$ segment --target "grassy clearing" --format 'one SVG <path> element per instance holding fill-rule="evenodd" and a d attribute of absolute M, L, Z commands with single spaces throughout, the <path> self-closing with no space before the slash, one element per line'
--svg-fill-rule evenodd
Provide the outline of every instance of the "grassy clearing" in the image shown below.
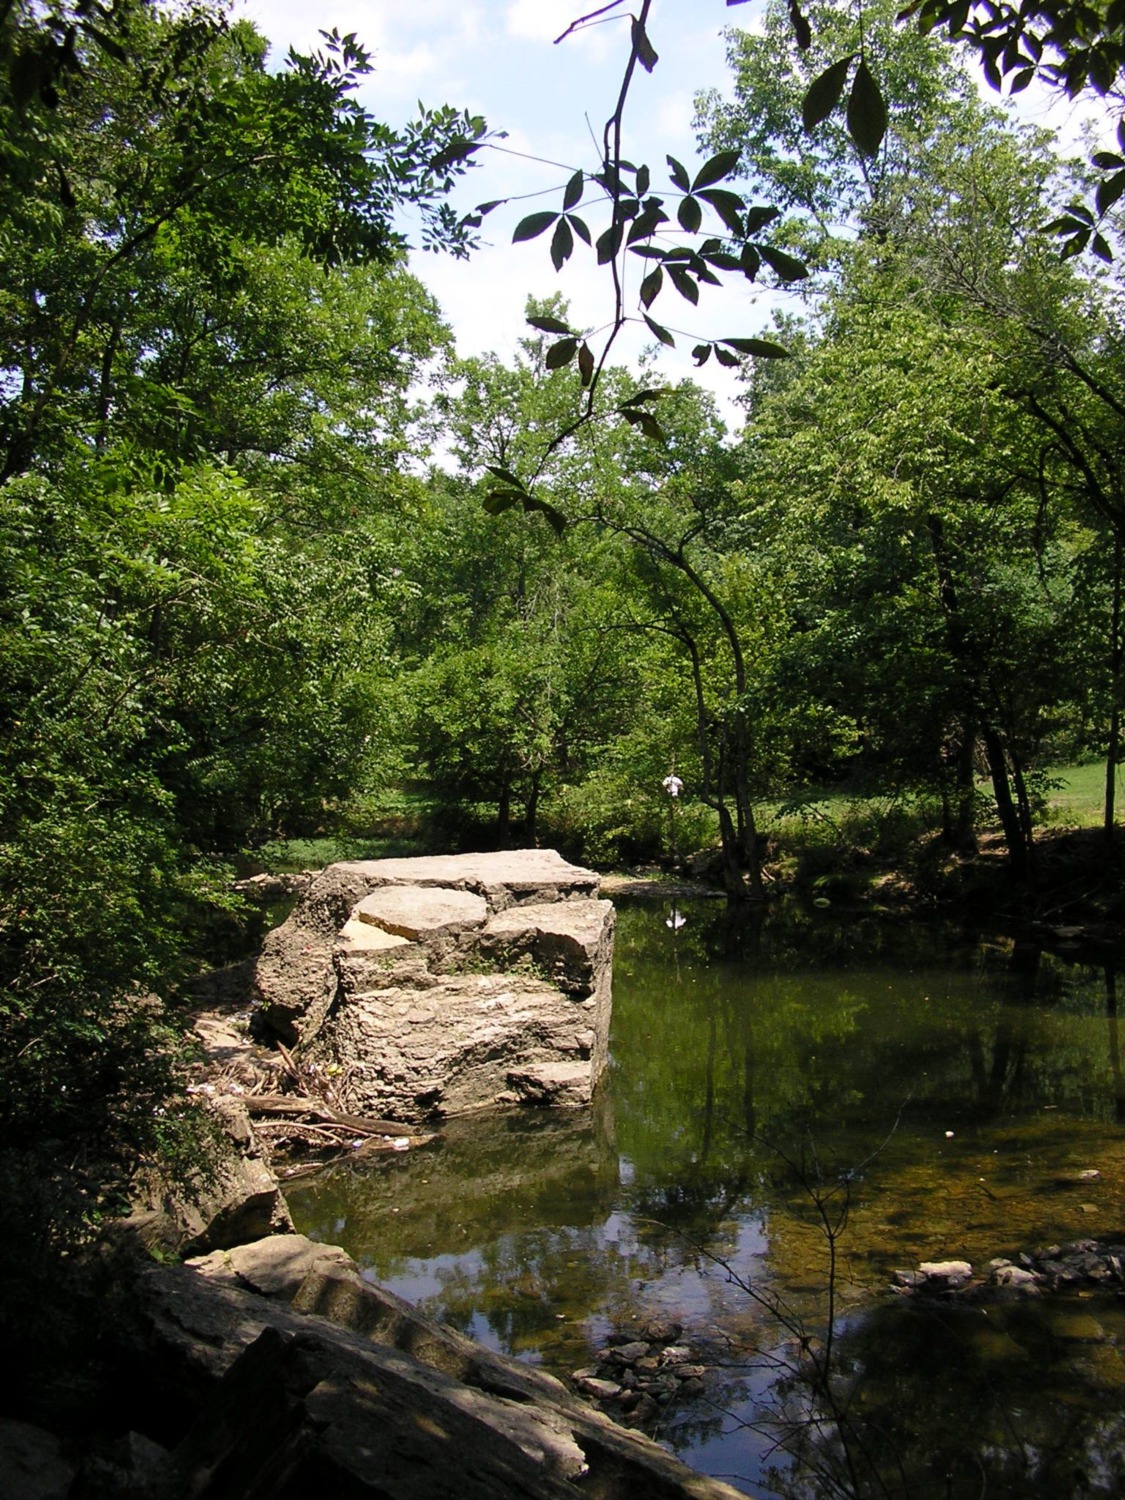
<path fill-rule="evenodd" d="M 1101 826 L 1104 814 L 1105 778 L 1105 762 L 1090 762 L 1084 764 L 1051 768 L 1047 773 L 1051 780 L 1058 783 L 1050 792 L 1048 806 L 1048 820 L 1053 826 L 1082 828 Z M 1125 770 L 1119 766 L 1116 776 L 1116 806 L 1119 821 L 1125 810 Z"/>

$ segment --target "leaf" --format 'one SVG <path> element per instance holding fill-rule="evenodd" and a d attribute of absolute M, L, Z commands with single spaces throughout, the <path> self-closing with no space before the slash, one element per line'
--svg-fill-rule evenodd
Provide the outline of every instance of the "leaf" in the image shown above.
<path fill-rule="evenodd" d="M 763 228 L 780 217 L 781 210 L 773 206 L 762 205 L 753 207 L 746 211 L 745 217 L 746 231 L 748 237 L 757 233 Z"/>
<path fill-rule="evenodd" d="M 638 60 L 646 71 L 651 73 L 659 59 L 657 54 L 653 47 L 644 27 L 636 17 L 631 17 L 632 45 Z"/>
<path fill-rule="evenodd" d="M 865 155 L 873 156 L 878 152 L 887 128 L 887 111 L 879 86 L 867 66 L 865 60 L 861 58 L 854 77 L 847 109 L 847 129 L 854 142 Z"/>
<path fill-rule="evenodd" d="M 613 260 L 621 246 L 624 230 L 624 222 L 619 222 L 609 226 L 598 238 L 596 242 L 598 264 L 605 264 Z"/>
<path fill-rule="evenodd" d="M 1125 159 L 1115 153 L 1103 151 L 1095 152 L 1092 158 L 1093 164 L 1103 170 L 1113 170 L 1117 168 L 1125 168 Z"/>
<path fill-rule="evenodd" d="M 590 230 L 583 219 L 576 215 L 572 214 L 567 214 L 567 220 L 574 232 L 588 245 L 592 243 Z"/>
<path fill-rule="evenodd" d="M 740 364 L 738 357 L 734 354 L 718 345 L 715 345 L 715 355 L 718 362 L 723 366 L 729 368 L 737 368 Z"/>
<path fill-rule="evenodd" d="M 763 358 L 789 358 L 789 352 L 782 346 L 774 342 L 757 338 L 724 338 L 720 342 L 740 353 Z"/>
<path fill-rule="evenodd" d="M 1104 215 L 1110 207 L 1120 199 L 1125 192 L 1125 171 L 1122 171 L 1098 184 L 1095 197 L 1096 205 L 1099 215 Z"/>
<path fill-rule="evenodd" d="M 756 247 L 760 256 L 783 281 L 792 281 L 808 278 L 809 271 L 802 261 L 774 247 L 760 245 Z"/>
<path fill-rule="evenodd" d="M 691 191 L 691 185 L 686 170 L 682 164 L 669 154 L 666 158 L 669 166 L 671 178 L 674 186 L 686 194 Z"/>
<path fill-rule="evenodd" d="M 675 339 L 667 329 L 657 323 L 646 314 L 642 317 L 646 324 L 659 341 L 669 347 L 675 347 Z"/>
<path fill-rule="evenodd" d="M 625 410 L 621 413 L 630 424 L 640 428 L 643 434 L 651 440 L 663 445 L 666 441 L 664 432 L 656 418 L 649 412 L 637 409 Z"/>
<path fill-rule="evenodd" d="M 559 215 L 552 211 L 540 211 L 525 217 L 517 226 L 513 234 L 513 243 L 530 240 L 540 235 L 555 222 Z"/>
<path fill-rule="evenodd" d="M 810 24 L 801 11 L 797 0 L 789 0 L 788 12 L 798 46 L 801 51 L 806 51 L 810 48 L 812 41 L 812 32 Z"/>
<path fill-rule="evenodd" d="M 695 360 L 697 367 L 701 366 L 706 363 L 712 352 L 712 345 L 709 343 L 702 343 L 695 346 L 692 351 L 692 355 Z"/>
<path fill-rule="evenodd" d="M 1015 73 L 1009 84 L 1009 94 L 1013 95 L 1026 89 L 1034 79 L 1035 71 L 1034 67 L 1027 67 Z"/>
<path fill-rule="evenodd" d="M 636 193 L 639 198 L 644 198 L 649 191 L 650 183 L 650 173 L 649 168 L 645 165 L 641 165 L 637 171 L 635 187 Z"/>
<path fill-rule="evenodd" d="M 482 503 L 484 511 L 493 516 L 501 514 L 525 498 L 522 492 L 506 490 L 492 490 L 487 493 Z"/>
<path fill-rule="evenodd" d="M 737 237 L 741 237 L 744 231 L 741 211 L 744 202 L 738 194 L 722 189 L 710 189 L 701 192 L 697 195 L 717 212 L 730 232 Z"/>
<path fill-rule="evenodd" d="M 805 131 L 810 131 L 830 115 L 839 103 L 850 66 L 855 57 L 854 53 L 832 64 L 813 81 L 804 95 L 802 106 L 802 118 Z"/>
<path fill-rule="evenodd" d="M 1108 243 L 1100 233 L 1094 233 L 1090 246 L 1092 253 L 1108 264 L 1112 264 L 1114 257 L 1111 249 Z"/>
<path fill-rule="evenodd" d="M 584 339 L 578 351 L 578 365 L 582 387 L 587 388 L 591 383 L 595 367 L 594 355 Z"/>
<path fill-rule="evenodd" d="M 544 515 L 557 534 L 561 536 L 565 530 L 568 524 L 564 515 L 548 502 L 533 496 L 528 496 L 523 499 L 523 505 L 525 513 L 538 513 Z"/>
<path fill-rule="evenodd" d="M 578 339 L 574 337 L 567 337 L 560 340 L 550 347 L 546 355 L 545 362 L 546 368 L 551 371 L 563 368 L 573 359 L 578 347 Z"/>
<path fill-rule="evenodd" d="M 692 184 L 692 191 L 695 192 L 702 188 L 711 186 L 728 176 L 738 164 L 740 157 L 739 149 L 720 151 L 708 160 L 699 170 Z"/>
<path fill-rule="evenodd" d="M 698 231 L 702 222 L 702 210 L 698 200 L 691 195 L 682 199 L 678 207 L 677 218 L 682 228 L 690 234 Z"/>
<path fill-rule="evenodd" d="M 639 292 L 640 299 L 646 309 L 650 307 L 662 288 L 663 282 L 663 271 L 659 265 L 642 280 Z"/>
<path fill-rule="evenodd" d="M 698 305 L 699 297 L 699 289 L 697 284 L 688 272 L 680 265 L 669 265 L 667 269 L 670 278 L 677 291 L 687 300 L 694 305 Z"/>
<path fill-rule="evenodd" d="M 753 281 L 756 277 L 760 268 L 761 260 L 758 252 L 753 245 L 747 244 L 742 247 L 739 259 L 743 272 L 747 279 Z"/>
<path fill-rule="evenodd" d="M 524 490 L 524 486 L 521 480 L 511 471 L 505 467 L 488 465 L 486 470 L 509 486 L 515 489 L 522 494 Z"/>
<path fill-rule="evenodd" d="M 551 243 L 550 252 L 552 261 L 556 271 L 560 270 L 573 251 L 574 245 L 573 233 L 566 217 L 562 215 L 557 222 Z"/>
<path fill-rule="evenodd" d="M 623 412 L 628 408 L 649 403 L 662 398 L 672 393 L 672 388 L 665 386 L 654 388 L 645 388 L 635 393 L 620 403 L 618 410 Z"/>
<path fill-rule="evenodd" d="M 585 178 L 583 171 L 579 168 L 568 181 L 564 192 L 563 211 L 567 212 L 579 203 L 583 195 Z"/>
<path fill-rule="evenodd" d="M 538 330 L 546 333 L 568 335 L 572 334 L 572 330 L 562 321 L 549 315 L 538 315 L 526 318 L 527 323 Z"/>

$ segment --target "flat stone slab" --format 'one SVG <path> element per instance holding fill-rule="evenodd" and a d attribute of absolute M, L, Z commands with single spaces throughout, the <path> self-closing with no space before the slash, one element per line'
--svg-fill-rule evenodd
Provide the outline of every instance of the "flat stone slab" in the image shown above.
<path fill-rule="evenodd" d="M 508 1072 L 508 1082 L 520 1103 L 565 1108 L 582 1107 L 590 1102 L 593 1080 L 588 1062 L 566 1062 L 539 1062 Z"/>
<path fill-rule="evenodd" d="M 562 902 L 548 902 L 512 907 L 496 914 L 489 920 L 481 937 L 481 951 L 492 957 L 513 956 L 528 953 L 554 981 L 567 991 L 589 993 L 595 988 L 598 975 L 607 963 L 612 952 L 615 913 L 611 902 L 603 900 L 575 899 Z"/>
<path fill-rule="evenodd" d="M 357 904 L 352 918 L 409 941 L 418 941 L 456 934 L 482 926 L 488 917 L 488 905 L 483 897 L 464 890 L 415 886 L 389 886 L 374 891 Z"/>
<path fill-rule="evenodd" d="M 354 953 L 381 952 L 410 945 L 410 939 L 355 916 L 349 919 L 337 936 L 337 946 Z"/>
<path fill-rule="evenodd" d="M 568 899 L 577 895 L 593 895 L 601 882 L 598 873 L 570 863 L 551 849 L 525 849 L 512 851 L 458 855 L 441 855 L 371 861 L 342 862 L 333 868 L 357 874 L 374 886 L 411 885 L 484 890 L 510 889 L 516 895 L 539 891 L 548 899 Z"/>

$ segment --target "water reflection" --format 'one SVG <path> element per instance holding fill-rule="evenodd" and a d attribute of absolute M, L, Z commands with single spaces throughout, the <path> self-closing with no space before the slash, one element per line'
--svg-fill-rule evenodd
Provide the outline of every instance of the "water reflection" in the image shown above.
<path fill-rule="evenodd" d="M 342 1243 L 382 1281 L 476 1338 L 565 1372 L 585 1364 L 609 1331 L 652 1316 L 675 1316 L 720 1370 L 709 1377 L 708 1400 L 668 1412 L 661 1436 L 697 1464 L 755 1487 L 821 1494 L 849 1453 L 805 1381 L 796 1328 L 824 1337 L 827 1250 L 820 1204 L 846 1180 L 848 1219 L 834 1284 L 841 1316 L 838 1371 L 862 1440 L 895 1460 L 866 1474 L 874 1494 L 975 1494 L 985 1474 L 992 1494 L 1070 1493 L 1059 1465 L 1080 1466 L 1092 1494 L 1121 1434 L 1104 1391 L 1118 1391 L 1120 1308 L 1097 1312 L 1099 1339 L 1079 1346 L 1050 1332 L 1057 1307 L 941 1314 L 937 1327 L 885 1293 L 892 1269 L 950 1255 L 976 1261 L 1082 1235 L 1125 1239 L 1125 1110 L 1114 972 L 1070 965 L 1027 945 L 969 940 L 932 926 L 794 912 L 734 921 L 719 904 L 680 903 L 670 927 L 666 908 L 638 907 L 619 912 L 611 1073 L 593 1112 L 452 1121 L 435 1147 L 354 1170 L 338 1170 L 290 1195 L 295 1218 L 306 1232 Z M 803 1453 L 805 1469 L 794 1470 L 773 1447 L 780 1436 Z M 767 1310 L 772 1296 L 784 1310 L 787 1327 Z M 765 1293 L 756 1304 L 737 1282 Z"/>

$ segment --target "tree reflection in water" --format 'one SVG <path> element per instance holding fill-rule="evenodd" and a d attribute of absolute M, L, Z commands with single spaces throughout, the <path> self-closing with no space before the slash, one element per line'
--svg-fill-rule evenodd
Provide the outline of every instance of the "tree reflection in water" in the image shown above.
<path fill-rule="evenodd" d="M 594 1112 L 448 1121 L 435 1148 L 325 1177 L 291 1196 L 302 1229 L 344 1244 L 380 1279 L 471 1335 L 565 1373 L 588 1363 L 609 1332 L 655 1315 L 676 1318 L 710 1364 L 706 1400 L 668 1409 L 660 1436 L 708 1471 L 739 1474 L 750 1489 L 825 1495 L 851 1483 L 832 1417 L 787 1317 L 814 1340 L 825 1338 L 826 1243 L 807 1189 L 868 1159 L 901 1113 L 891 1144 L 849 1183 L 850 1215 L 834 1289 L 839 1301 L 833 1399 L 846 1402 L 862 1492 L 933 1496 L 995 1494 L 1079 1494 L 1078 1468 L 1093 1494 L 1122 1439 L 1116 1408 L 1125 1380 L 1117 1350 L 1125 1341 L 1118 1310 L 1098 1311 L 1086 1342 L 1054 1325 L 1054 1303 L 970 1314 L 888 1300 L 891 1270 L 950 1255 L 975 1261 L 1081 1236 L 1118 1236 L 1125 1221 L 1125 1109 L 1114 971 L 1072 965 L 1032 947 L 867 916 L 758 910 L 735 922 L 720 903 L 680 903 L 687 923 L 669 929 L 664 907 L 620 910 L 611 1070 Z M 768 1476 L 779 1437 L 800 1453 L 802 1465 Z M 718 1263 L 767 1293 L 766 1305 L 752 1305 Z M 1090 1166 L 1102 1171 L 1096 1185 L 1074 1185 Z"/>

